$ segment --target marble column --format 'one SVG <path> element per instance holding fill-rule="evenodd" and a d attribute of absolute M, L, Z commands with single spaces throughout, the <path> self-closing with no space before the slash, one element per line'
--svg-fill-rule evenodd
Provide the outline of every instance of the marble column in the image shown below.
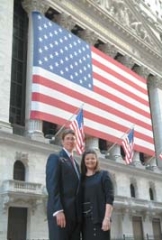
<path fill-rule="evenodd" d="M 88 148 L 93 149 L 98 153 L 100 153 L 99 148 L 99 139 L 94 137 L 86 136 L 85 143 L 85 149 L 90 149 Z"/>
<path fill-rule="evenodd" d="M 54 19 L 56 23 L 57 23 L 68 30 L 69 31 L 70 31 L 75 27 L 76 23 L 76 21 L 69 15 L 65 13 L 61 13 L 61 14 L 55 16 L 55 19 Z"/>
<path fill-rule="evenodd" d="M 79 31 L 78 33 L 78 37 L 79 37 L 84 40 L 88 43 L 93 46 L 94 45 L 96 44 L 99 38 L 96 33 L 90 30 L 86 29 L 87 30 Z"/>
<path fill-rule="evenodd" d="M 108 150 L 109 156 L 110 160 L 111 158 L 117 162 L 125 164 L 125 163 L 121 155 L 121 146 L 116 144 L 115 146 L 112 145 Z"/>
<path fill-rule="evenodd" d="M 127 56 L 120 55 L 115 59 L 123 65 L 131 69 L 133 68 L 131 67 L 133 67 L 135 63 L 133 59 L 131 57 Z"/>
<path fill-rule="evenodd" d="M 95 32 L 89 31 L 91 30 L 85 29 L 87 30 L 79 31 L 78 33 L 78 37 L 79 37 L 84 40 L 91 45 L 95 45 L 96 41 L 97 43 L 98 37 Z M 98 138 L 86 136 L 85 143 L 85 148 L 88 149 L 86 148 L 91 148 L 95 150 L 96 150 L 97 153 L 100 154 L 99 147 L 99 140 Z"/>
<path fill-rule="evenodd" d="M 118 49 L 113 45 L 106 43 L 107 44 L 103 44 L 99 46 L 99 50 L 100 50 L 109 56 L 113 58 L 118 54 Z"/>
<path fill-rule="evenodd" d="M 153 127 L 154 137 L 156 154 L 157 164 L 160 167 L 162 167 L 162 162 L 159 157 L 159 154 L 162 153 L 162 78 L 154 76 L 149 76 L 148 83 L 149 96 L 150 100 L 150 105 L 152 117 Z"/>
<path fill-rule="evenodd" d="M 39 141 L 44 141 L 44 138 L 42 130 L 43 121 L 39 120 L 34 120 L 30 119 L 31 101 L 31 94 L 32 80 L 32 76 L 33 56 L 33 36 L 32 19 L 32 15 L 31 17 L 32 11 L 37 11 L 43 14 L 46 12 L 49 7 L 46 2 L 47 1 L 39 0 L 24 0 L 22 4 L 23 7 L 28 14 L 29 19 L 28 38 L 28 43 L 27 62 L 27 78 L 26 83 L 27 81 L 26 88 L 26 104 L 25 121 L 26 135 L 30 137 L 31 139 Z"/>
<path fill-rule="evenodd" d="M 1 88 L 0 101 L 0 131 L 8 132 L 9 133 L 13 133 L 12 128 L 9 122 L 9 118 L 10 98 L 11 78 L 12 51 L 13 31 L 13 17 L 14 11 L 13 13 L 14 5 L 13 7 L 14 1 L 12 0 L 1 0 L 0 3 L 1 18 L 0 23 L 0 33 L 1 31 L 0 38 L 0 84 Z"/>
<path fill-rule="evenodd" d="M 147 67 L 141 66 L 136 66 L 138 65 L 134 66 L 132 70 L 142 77 L 146 79 L 147 79 L 150 73 L 149 69 L 145 68 Z"/>
<path fill-rule="evenodd" d="M 140 160 L 139 152 L 134 151 L 133 162 L 132 162 L 134 166 L 138 168 L 145 169 L 145 166 L 143 166 Z"/>

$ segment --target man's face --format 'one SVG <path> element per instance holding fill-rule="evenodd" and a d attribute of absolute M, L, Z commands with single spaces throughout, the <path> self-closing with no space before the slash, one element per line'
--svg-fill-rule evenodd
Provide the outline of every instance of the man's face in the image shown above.
<path fill-rule="evenodd" d="M 76 143 L 76 137 L 72 134 L 67 134 L 62 141 L 63 146 L 67 151 L 72 152 L 75 147 Z"/>

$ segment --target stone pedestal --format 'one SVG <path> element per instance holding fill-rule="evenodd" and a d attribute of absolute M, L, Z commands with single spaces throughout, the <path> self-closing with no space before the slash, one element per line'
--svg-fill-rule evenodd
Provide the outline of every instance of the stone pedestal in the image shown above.
<path fill-rule="evenodd" d="M 146 168 L 141 164 L 139 153 L 139 152 L 134 151 L 136 152 L 134 152 L 133 161 L 132 163 L 135 167 L 144 169 Z"/>
<path fill-rule="evenodd" d="M 125 164 L 123 163 L 125 163 L 121 155 L 120 146 L 121 145 L 117 145 L 113 146 L 108 149 L 109 157 L 111 159 L 117 162 Z"/>

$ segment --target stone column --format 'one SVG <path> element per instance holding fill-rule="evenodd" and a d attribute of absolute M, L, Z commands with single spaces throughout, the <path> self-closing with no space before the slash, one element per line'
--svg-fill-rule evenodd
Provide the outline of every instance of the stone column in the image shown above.
<path fill-rule="evenodd" d="M 9 118 L 10 98 L 11 78 L 11 71 L 12 51 L 13 31 L 13 16 L 14 12 L 13 11 L 14 7 L 13 5 L 14 1 L 12 0 L 1 0 L 0 3 L 1 14 L 0 27 L 0 33 L 1 31 L 0 38 L 0 84 L 1 88 L 0 101 L 0 131 L 9 132 L 7 133 L 12 133 L 12 128 L 9 122 Z"/>
<path fill-rule="evenodd" d="M 96 150 L 98 154 L 99 152 L 99 139 L 98 138 L 86 136 L 85 143 L 85 149 L 90 149 L 88 148 Z"/>
<path fill-rule="evenodd" d="M 97 42 L 98 38 L 98 37 L 95 32 L 89 31 L 91 30 L 85 29 L 87 30 L 79 31 L 78 33 L 78 37 L 79 37 L 84 40 L 91 45 L 93 45 Z M 85 146 L 86 150 L 88 148 L 92 148 L 99 154 L 100 154 L 99 147 L 99 140 L 98 138 L 86 136 L 85 142 Z"/>
<path fill-rule="evenodd" d="M 104 44 L 99 46 L 99 50 L 100 50 L 109 56 L 113 58 L 118 54 L 118 50 L 115 46 L 108 43 Z"/>
<path fill-rule="evenodd" d="M 91 45 L 92 45 L 92 46 L 96 44 L 99 38 L 96 33 L 87 29 L 86 30 L 80 31 L 78 33 L 78 37 L 79 37 L 84 40 Z"/>
<path fill-rule="evenodd" d="M 133 162 L 132 161 L 133 165 L 134 165 L 138 168 L 145 169 L 145 166 L 143 166 L 140 160 L 139 152 L 134 151 Z"/>
<path fill-rule="evenodd" d="M 24 0 L 22 4 L 23 7 L 28 14 L 29 19 L 28 38 L 28 44 L 27 63 L 27 78 L 26 83 L 27 81 L 26 88 L 26 106 L 25 119 L 26 135 L 30 137 L 31 139 L 40 141 L 44 141 L 44 138 L 42 130 L 42 126 L 43 122 L 40 120 L 34 120 L 30 119 L 31 102 L 31 98 L 32 76 L 33 56 L 33 35 L 32 18 L 31 13 L 32 15 L 32 11 L 38 11 L 43 14 L 47 11 L 48 7 L 46 1 L 40 0 Z"/>
<path fill-rule="evenodd" d="M 156 154 L 157 164 L 160 167 L 162 167 L 162 162 L 159 157 L 159 154 L 162 153 L 162 78 L 153 76 L 150 76 L 148 80 L 148 86 L 150 101 L 150 105 L 152 117 L 153 127 L 154 137 Z"/>
<path fill-rule="evenodd" d="M 133 59 L 131 57 L 127 56 L 119 55 L 121 56 L 119 56 L 115 59 L 123 65 L 131 69 L 134 65 L 135 63 Z"/>
<path fill-rule="evenodd" d="M 139 66 L 135 66 L 132 70 L 142 77 L 146 79 L 147 79 L 150 73 L 149 69 L 145 68 L 147 67 Z"/>
<path fill-rule="evenodd" d="M 116 145 L 114 147 L 113 145 L 108 149 L 108 153 L 110 154 L 108 158 L 110 158 L 111 160 L 111 158 L 117 162 L 125 164 L 125 163 L 121 155 L 121 151 L 120 147 L 121 149 L 120 145 Z"/>
<path fill-rule="evenodd" d="M 69 15 L 65 13 L 60 13 L 62 14 L 56 15 L 54 19 L 56 23 L 57 23 L 68 30 L 69 31 L 70 31 L 75 27 L 76 23 L 76 21 L 74 21 L 74 19 Z"/>

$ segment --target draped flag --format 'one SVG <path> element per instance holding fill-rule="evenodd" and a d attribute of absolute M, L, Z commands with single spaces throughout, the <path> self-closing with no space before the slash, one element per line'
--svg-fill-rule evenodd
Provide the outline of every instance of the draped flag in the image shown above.
<path fill-rule="evenodd" d="M 75 131 L 76 137 L 76 149 L 78 153 L 78 154 L 82 154 L 84 150 L 84 131 L 83 116 L 83 109 L 80 109 L 80 110 L 74 120 L 73 119 L 69 127 L 73 130 Z"/>
<path fill-rule="evenodd" d="M 33 75 L 32 84 L 31 105 L 28 106 L 31 110 L 30 118 L 52 122 L 59 125 L 63 125 L 75 111 L 84 101 L 84 133 L 90 136 L 103 139 L 111 143 L 117 142 L 121 145 L 121 136 L 134 122 L 135 128 L 134 149 L 139 152 L 145 153 L 150 156 L 154 156 L 154 146 L 150 110 L 148 98 L 147 81 L 129 69 L 93 46 L 91 46 L 81 39 L 65 29 L 51 21 L 44 16 L 37 12 L 33 12 L 32 16 L 33 26 L 33 67 L 32 71 Z"/>
<path fill-rule="evenodd" d="M 123 138 L 122 143 L 123 148 L 125 153 L 125 160 L 126 164 L 130 164 L 132 162 L 134 153 L 133 147 L 134 149 L 134 129 L 131 129 L 127 135 L 125 135 L 127 136 Z"/>

